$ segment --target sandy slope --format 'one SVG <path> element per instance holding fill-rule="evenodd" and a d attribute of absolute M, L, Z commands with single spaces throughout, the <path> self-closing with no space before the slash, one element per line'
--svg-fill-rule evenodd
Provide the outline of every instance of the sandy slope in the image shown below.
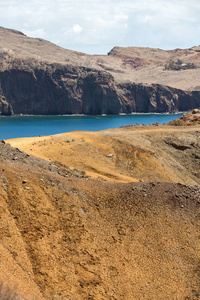
<path fill-rule="evenodd" d="M 141 180 L 147 181 L 179 182 L 184 183 L 195 184 L 200 182 L 200 170 L 199 159 L 200 155 L 199 144 L 199 125 L 192 127 L 174 127 L 165 125 L 159 126 L 148 125 L 150 126 L 134 126 L 97 132 L 74 132 L 50 136 L 22 139 L 15 139 L 8 141 L 12 146 L 17 147 L 26 152 L 59 164 L 65 167 L 80 169 L 86 171 L 86 175 L 104 179 L 124 182 L 137 181 Z M 180 145 L 183 145 L 183 150 Z"/>
<path fill-rule="evenodd" d="M 177 127 L 164 125 L 152 126 L 134 126 L 97 132 L 74 132 L 51 136 L 6 141 L 18 148 L 12 148 L 8 143 L 0 142 L 0 235 L 1 239 L 0 250 L 0 280 L 17 290 L 20 295 L 28 299 L 113 300 L 161 299 L 166 300 L 198 300 L 200 296 L 200 245 L 199 232 L 200 228 L 199 149 L 199 125 Z M 82 173 L 73 168 L 83 169 Z M 33 154 L 44 159 L 38 158 L 27 153 Z"/>
<path fill-rule="evenodd" d="M 75 300 L 94 299 L 164 299 L 198 299 L 200 291 L 199 286 L 199 208 L 200 195 L 198 187 L 187 186 L 179 184 L 153 183 L 131 183 L 127 184 L 107 182 L 85 179 L 68 179 L 60 175 L 14 161 L 1 161 L 0 177 L 1 181 L 0 205 L 1 216 L 0 220 L 1 236 L 0 259 L 0 278 L 10 286 L 14 286 L 24 298 L 33 299 L 71 299 Z"/>

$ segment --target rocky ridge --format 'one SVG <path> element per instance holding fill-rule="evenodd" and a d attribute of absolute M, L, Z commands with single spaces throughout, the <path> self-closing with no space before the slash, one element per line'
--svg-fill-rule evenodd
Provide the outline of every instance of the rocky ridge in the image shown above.
<path fill-rule="evenodd" d="M 200 94 L 197 80 L 199 72 L 199 51 L 197 47 L 186 50 L 165 51 L 148 48 L 114 48 L 107 56 L 89 55 L 64 49 L 44 40 L 30 38 L 19 32 L 0 27 L 0 115 L 21 114 L 113 114 L 139 112 L 166 112 L 183 111 L 200 106 Z M 194 64 L 197 68 L 190 70 L 173 71 L 164 69 L 164 63 L 176 58 L 181 57 Z M 187 83 L 190 78 L 190 87 Z"/>

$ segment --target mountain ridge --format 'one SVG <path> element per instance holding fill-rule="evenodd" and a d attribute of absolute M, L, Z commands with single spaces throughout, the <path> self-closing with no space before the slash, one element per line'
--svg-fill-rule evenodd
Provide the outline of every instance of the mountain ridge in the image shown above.
<path fill-rule="evenodd" d="M 0 28 L 0 114 L 4 115 L 19 114 L 68 114 L 72 113 L 93 114 L 113 114 L 139 112 L 171 112 L 196 108 L 200 106 L 200 85 L 198 80 L 200 73 L 200 59 L 199 46 L 183 50 L 177 49 L 168 51 L 157 49 L 141 47 L 115 47 L 106 55 L 88 55 L 83 53 L 65 49 L 42 39 L 28 37 L 22 33 L 11 29 Z M 165 68 L 173 61 L 172 68 L 179 60 L 179 71 Z"/>

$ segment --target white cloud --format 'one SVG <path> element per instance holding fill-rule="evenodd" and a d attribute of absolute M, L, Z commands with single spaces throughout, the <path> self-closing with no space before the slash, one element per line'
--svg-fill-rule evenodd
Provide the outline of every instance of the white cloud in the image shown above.
<path fill-rule="evenodd" d="M 164 48 L 184 48 L 199 44 L 200 23 L 199 19 L 200 11 L 200 4 L 199 0 L 129 0 L 87 0 L 83 1 L 79 0 L 18 0 L 17 2 L 13 0 L 1 0 L 0 4 L 1 26 L 17 29 L 31 36 L 44 38 L 62 46 L 68 48 L 89 53 L 97 53 L 108 52 L 114 45 L 123 46 L 144 46 Z"/>
<path fill-rule="evenodd" d="M 81 33 L 83 29 L 79 24 L 75 24 L 74 26 L 73 24 L 72 31 L 75 33 Z"/>

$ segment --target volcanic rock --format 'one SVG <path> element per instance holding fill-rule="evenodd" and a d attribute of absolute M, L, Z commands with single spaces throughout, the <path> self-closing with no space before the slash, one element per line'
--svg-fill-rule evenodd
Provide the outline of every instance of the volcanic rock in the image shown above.
<path fill-rule="evenodd" d="M 0 27 L 0 111 L 0 115 L 25 114 L 45 115 L 64 114 L 113 114 L 139 112 L 166 112 L 183 111 L 200 107 L 200 92 L 196 82 L 199 77 L 199 58 L 198 47 L 183 51 L 166 51 L 148 48 L 114 48 L 107 56 L 89 55 L 64 49 L 42 39 L 34 39 L 26 36 L 20 32 Z M 195 69 L 175 71 L 164 69 L 164 63 L 179 57 L 186 59 L 196 65 Z M 192 84 L 188 87 L 188 76 Z"/>

